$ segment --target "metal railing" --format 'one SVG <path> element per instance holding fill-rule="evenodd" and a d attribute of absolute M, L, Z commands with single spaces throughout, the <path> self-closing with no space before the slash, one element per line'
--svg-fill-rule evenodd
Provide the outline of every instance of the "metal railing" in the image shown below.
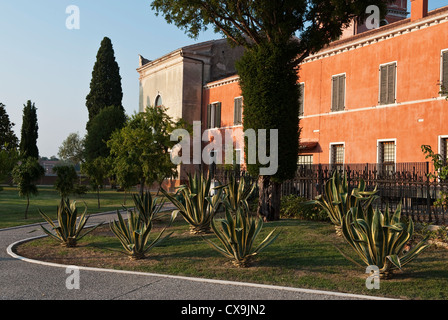
<path fill-rule="evenodd" d="M 335 170 L 347 175 L 347 181 L 350 189 L 355 188 L 362 178 L 365 182 L 368 190 L 372 190 L 376 187 L 378 191 L 379 199 L 373 204 L 381 210 L 385 210 L 387 206 L 394 211 L 401 202 L 403 215 L 416 222 L 424 222 L 438 224 L 448 224 L 448 208 L 442 205 L 435 205 L 436 200 L 441 199 L 443 192 L 448 193 L 448 182 L 431 177 L 436 173 L 431 162 L 420 162 L 418 163 L 396 163 L 395 165 L 386 167 L 376 163 L 333 165 L 328 164 L 300 165 L 294 178 L 283 183 L 281 192 L 283 196 L 294 194 L 312 200 L 323 193 L 325 184 L 332 176 Z M 248 176 L 247 172 L 236 169 L 214 168 L 214 178 L 225 184 L 229 174 L 239 177 L 243 175 Z"/>

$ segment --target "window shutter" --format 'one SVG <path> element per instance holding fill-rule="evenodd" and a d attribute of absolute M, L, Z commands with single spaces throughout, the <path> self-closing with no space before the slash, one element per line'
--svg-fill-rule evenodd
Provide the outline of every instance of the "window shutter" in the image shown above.
<path fill-rule="evenodd" d="M 302 83 L 303 84 L 299 84 L 299 116 L 303 116 L 304 114 L 304 89 L 305 85 Z"/>
<path fill-rule="evenodd" d="M 388 66 L 388 81 L 387 79 L 388 85 L 387 97 L 388 96 L 387 102 L 390 104 L 395 103 L 395 97 L 396 69 L 396 65 L 395 63 Z"/>
<path fill-rule="evenodd" d="M 340 75 L 338 82 L 339 80 L 338 91 L 338 109 L 336 110 L 340 111 L 344 110 L 345 106 L 345 75 L 341 76 Z"/>
<path fill-rule="evenodd" d="M 211 110 L 212 106 L 210 103 L 207 107 L 207 129 L 210 129 L 211 127 Z"/>
<path fill-rule="evenodd" d="M 448 51 L 444 51 L 442 57 L 442 86 L 446 89 L 444 90 L 448 90 Z"/>
<path fill-rule="evenodd" d="M 388 82 L 387 71 L 388 71 L 387 66 L 381 66 L 380 71 L 380 99 L 379 104 L 387 104 L 387 80 Z"/>
<path fill-rule="evenodd" d="M 236 98 L 234 101 L 234 125 L 238 125 L 242 124 L 242 98 Z"/>
<path fill-rule="evenodd" d="M 220 102 L 215 105 L 215 126 L 216 128 L 220 128 L 221 126 L 221 104 Z"/>
<path fill-rule="evenodd" d="M 336 77 L 333 77 L 332 80 L 332 111 L 337 111 L 338 95 L 338 82 Z"/>
<path fill-rule="evenodd" d="M 238 100 L 240 99 L 234 99 L 234 125 L 235 125 L 239 124 L 238 119 L 239 121 L 238 116 L 239 109 L 238 104 L 239 106 Z"/>

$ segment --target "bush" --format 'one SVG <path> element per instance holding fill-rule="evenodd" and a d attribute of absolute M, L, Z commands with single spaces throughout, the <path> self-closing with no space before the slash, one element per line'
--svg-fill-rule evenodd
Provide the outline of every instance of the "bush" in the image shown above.
<path fill-rule="evenodd" d="M 328 217 L 317 205 L 311 204 L 306 204 L 307 200 L 308 199 L 295 195 L 282 196 L 281 203 L 280 214 L 281 218 L 287 218 L 316 221 L 329 221 Z"/>

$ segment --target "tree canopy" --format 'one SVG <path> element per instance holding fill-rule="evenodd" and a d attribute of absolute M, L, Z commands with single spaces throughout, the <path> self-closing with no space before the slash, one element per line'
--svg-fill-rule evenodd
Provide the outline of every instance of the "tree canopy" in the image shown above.
<path fill-rule="evenodd" d="M 10 121 L 9 116 L 6 111 L 5 105 L 0 102 L 0 150 L 5 149 L 17 149 L 19 145 L 18 139 L 13 130 L 15 124 Z"/>
<path fill-rule="evenodd" d="M 300 42 L 295 62 L 299 63 L 309 55 L 320 50 L 327 44 L 339 38 L 342 34 L 342 29 L 350 24 L 353 20 L 364 21 L 369 14 L 365 12 L 369 5 L 375 5 L 379 7 L 382 13 L 386 11 L 387 0 L 358 0 L 354 1 L 338 0 L 229 0 L 222 1 L 211 0 L 153 0 L 151 6 L 158 14 L 162 14 L 168 23 L 172 23 L 192 37 L 197 38 L 201 33 L 211 27 L 218 33 L 222 34 L 236 45 L 241 45 L 248 48 L 266 42 L 282 44 L 297 36 Z"/>
<path fill-rule="evenodd" d="M 91 161 L 99 157 L 107 158 L 110 152 L 107 143 L 113 132 L 122 128 L 126 124 L 127 117 L 122 108 L 115 106 L 110 106 L 102 109 L 96 117 L 91 121 L 89 129 L 85 138 L 84 144 L 85 150 L 84 154 L 86 161 Z"/>
<path fill-rule="evenodd" d="M 96 57 L 96 61 L 92 72 L 92 76 L 90 86 L 90 91 L 86 98 L 86 104 L 89 114 L 89 120 L 87 124 L 87 130 L 90 123 L 100 112 L 103 109 L 110 106 L 116 106 L 124 110 L 122 104 L 123 93 L 122 90 L 121 77 L 119 71 L 119 66 L 115 59 L 115 55 L 112 43 L 110 39 L 105 36 L 102 41 Z"/>
<path fill-rule="evenodd" d="M 116 175 L 118 183 L 126 187 L 137 184 L 140 181 L 142 187 L 145 184 L 150 185 L 157 183 L 161 184 L 164 179 L 174 176 L 177 172 L 177 166 L 171 162 L 169 150 L 177 143 L 170 140 L 171 134 L 175 129 L 186 127 L 183 121 L 174 121 L 167 113 L 167 109 L 163 106 L 159 107 L 148 107 L 145 112 L 133 115 L 122 129 L 114 133 L 108 143 L 110 149 L 113 171 Z"/>
<path fill-rule="evenodd" d="M 79 133 L 70 133 L 66 139 L 63 142 L 59 148 L 58 154 L 60 158 L 64 161 L 68 161 L 75 165 L 80 163 L 84 161 L 84 140 L 80 137 Z"/>
<path fill-rule="evenodd" d="M 24 106 L 23 113 L 21 133 L 20 148 L 20 157 L 23 158 L 31 157 L 37 159 L 39 158 L 39 153 L 37 145 L 38 134 L 38 130 L 37 109 L 34 104 L 29 99 Z"/>

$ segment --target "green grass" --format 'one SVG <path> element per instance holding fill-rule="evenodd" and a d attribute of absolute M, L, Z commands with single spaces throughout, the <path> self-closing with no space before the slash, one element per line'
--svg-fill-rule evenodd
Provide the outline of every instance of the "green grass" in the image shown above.
<path fill-rule="evenodd" d="M 34 258 L 68 264 L 75 264 L 99 267 L 157 273 L 268 284 L 352 293 L 396 298 L 433 300 L 440 299 L 448 299 L 448 255 L 446 250 L 430 247 L 413 261 L 404 267 L 403 271 L 396 272 L 391 280 L 381 280 L 379 290 L 367 290 L 365 268 L 361 268 L 344 258 L 335 247 L 336 246 L 353 259 L 360 261 L 343 239 L 335 235 L 334 227 L 330 223 L 293 220 L 282 220 L 278 222 L 266 223 L 258 242 L 274 228 L 281 231 L 280 237 L 270 246 L 256 257 L 252 266 L 248 268 L 236 268 L 224 257 L 214 250 L 199 236 L 189 235 L 188 225 L 179 217 L 170 229 L 175 232 L 166 242 L 150 251 L 146 259 L 139 261 L 130 261 L 121 251 L 121 245 L 106 226 L 99 229 L 82 239 L 78 248 L 70 249 L 63 248 L 56 242 L 47 238 L 31 242 L 19 247 L 19 254 L 32 254 Z M 217 241 L 213 234 L 208 234 L 207 238 Z M 157 235 L 157 230 L 153 230 L 153 236 Z M 162 227 L 165 219 L 157 226 Z"/>
<path fill-rule="evenodd" d="M 28 215 L 28 219 L 25 219 L 26 198 L 22 198 L 18 194 L 17 188 L 13 187 L 4 187 L 0 194 L 0 229 L 4 228 L 36 223 L 44 221 L 38 212 L 38 208 L 51 217 L 55 219 L 56 215 L 57 206 L 61 198 L 53 187 L 38 187 L 39 192 L 38 195 L 30 198 L 30 205 Z M 89 192 L 82 196 L 71 196 L 70 201 L 76 200 L 79 207 L 83 209 L 85 201 L 89 214 L 114 210 L 122 208 L 125 193 L 114 190 L 105 190 L 100 192 L 100 208 L 98 208 L 97 197 L 96 192 Z M 127 196 L 127 204 L 129 205 L 133 202 L 129 193 Z"/>

